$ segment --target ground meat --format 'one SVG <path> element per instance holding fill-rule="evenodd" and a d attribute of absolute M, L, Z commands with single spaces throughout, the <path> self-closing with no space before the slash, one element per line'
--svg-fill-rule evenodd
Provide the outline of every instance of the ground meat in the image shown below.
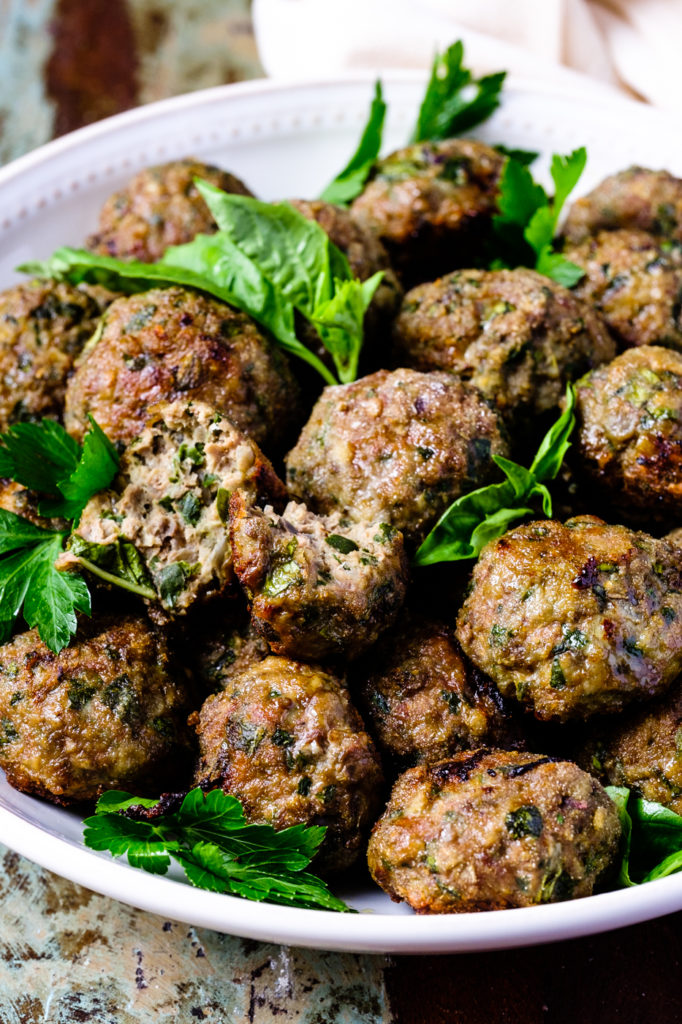
<path fill-rule="evenodd" d="M 581 737 L 576 759 L 588 770 L 605 782 L 617 786 L 626 786 L 644 798 L 671 807 L 677 814 L 682 814 L 682 687 L 679 680 L 665 696 L 632 714 L 596 722 L 587 737 Z"/>
<path fill-rule="evenodd" d="M 386 810 L 372 832 L 367 859 L 374 880 L 396 901 L 405 900 L 419 913 L 449 913 L 521 907 L 589 896 L 614 861 L 621 833 L 617 809 L 597 781 L 574 764 L 528 753 L 481 749 L 410 769 L 396 783 Z"/>
<path fill-rule="evenodd" d="M 178 402 L 156 406 L 140 435 L 124 451 L 113 487 L 94 496 L 86 507 L 72 543 L 72 552 L 116 573 L 118 560 L 128 561 L 137 557 L 149 578 L 147 584 L 155 588 L 162 608 L 169 615 L 183 615 L 195 602 L 223 595 L 234 583 L 227 525 L 230 494 L 240 487 L 252 502 L 270 500 L 284 502 L 285 488 L 255 443 L 209 406 L 199 402 Z"/>
<path fill-rule="evenodd" d="M 504 746 L 521 740 L 521 731 L 508 702 L 503 699 L 490 680 L 472 667 L 465 658 L 454 636 L 454 631 L 444 623 L 424 618 L 417 614 L 407 613 L 401 616 L 394 628 L 383 636 L 367 658 L 354 669 L 354 688 L 361 710 L 382 751 L 392 761 L 403 768 L 423 761 L 436 761 L 464 749 L 477 747 L 485 743 Z"/>
<path fill-rule="evenodd" d="M 604 712 L 615 712 L 634 700 L 651 698 L 667 689 L 682 668 L 682 576 L 678 552 L 672 544 L 620 526 L 610 526 L 595 517 L 584 516 L 566 522 L 542 521 L 520 526 L 487 545 L 473 571 L 471 592 L 458 615 L 457 636 L 468 657 L 495 682 L 502 693 L 531 706 L 537 718 L 563 720 Z"/>
<path fill-rule="evenodd" d="M 188 696 L 184 676 L 172 665 L 164 636 L 142 617 L 117 617 L 80 620 L 77 637 L 57 655 L 50 651 L 33 628 L 0 648 L 0 764 L 13 787 L 63 805 L 94 799 L 107 789 L 120 789 L 151 795 L 174 786 L 178 770 L 187 763 L 188 748 L 184 727 Z"/>
<path fill-rule="evenodd" d="M 267 642 L 254 628 L 247 610 L 238 602 L 217 602 L 212 603 L 208 608 L 202 607 L 187 624 L 187 636 L 181 652 L 190 660 L 195 677 L 201 681 L 209 692 L 219 692 L 227 687 L 235 677 L 247 669 L 258 664 L 271 654 Z"/>
<path fill-rule="evenodd" d="M 217 227 L 206 204 L 194 184 L 196 176 L 227 192 L 250 196 L 251 192 L 244 183 L 230 173 L 190 158 L 147 168 L 135 175 L 125 188 L 109 197 L 100 211 L 98 231 L 87 240 L 87 246 L 94 251 L 125 260 L 132 259 L 144 262 L 155 262 L 160 260 L 167 247 L 191 241 L 198 234 L 213 233 Z"/>
<path fill-rule="evenodd" d="M 597 314 L 565 288 L 532 270 L 520 268 L 513 270 L 486 271 L 476 270 L 457 271 L 431 284 L 421 285 L 407 293 L 393 333 L 397 364 L 411 366 L 419 370 L 448 370 L 473 384 L 509 421 L 546 412 L 557 406 L 564 393 L 567 382 L 615 356 L 615 345 Z"/>
<path fill-rule="evenodd" d="M 289 491 L 320 513 L 338 510 L 366 520 L 382 521 L 402 531 L 409 546 L 419 543 L 450 503 L 462 494 L 485 484 L 496 470 L 491 456 L 509 454 L 496 415 L 472 388 L 445 372 L 420 373 L 410 369 L 383 370 L 348 385 L 325 388 L 295 446 L 286 458 Z"/>
<path fill-rule="evenodd" d="M 587 195 L 578 199 L 570 208 L 563 230 L 564 236 L 572 243 L 583 242 L 585 238 L 602 230 L 612 230 L 622 228 L 635 228 L 666 237 L 682 240 L 682 180 L 665 171 L 653 171 L 636 165 L 606 178 Z"/>
<path fill-rule="evenodd" d="M 248 821 L 267 822 L 280 829 L 299 824 L 327 826 L 327 832 L 314 870 L 338 870 L 353 864 L 362 848 L 364 836 L 377 812 L 381 797 L 382 771 L 372 742 L 341 681 L 318 667 L 271 656 L 234 677 L 225 691 L 209 698 L 202 707 L 197 728 L 200 744 L 200 757 L 194 784 L 234 794 L 242 801 Z"/>
<path fill-rule="evenodd" d="M 566 257 L 584 269 L 586 274 L 574 289 L 574 294 L 592 305 L 600 313 L 620 347 L 625 348 L 639 345 L 658 344 L 682 350 L 682 325 L 680 295 L 682 288 L 682 246 L 676 242 L 670 243 L 645 232 L 632 229 L 601 232 L 582 243 L 565 251 Z"/>
<path fill-rule="evenodd" d="M 65 425 L 71 434 L 80 438 L 88 427 L 87 415 L 91 413 L 110 439 L 128 442 L 140 432 L 149 408 L 158 401 L 193 400 L 208 402 L 261 445 L 279 447 L 285 440 L 287 430 L 297 414 L 297 388 L 283 353 L 267 340 L 249 317 L 212 298 L 174 286 L 116 300 L 106 313 L 100 338 L 87 347 L 68 386 L 66 396 Z"/>
<path fill-rule="evenodd" d="M 0 430 L 5 430 L 14 422 L 39 420 L 42 416 L 61 419 L 67 380 L 72 372 L 74 361 L 93 332 L 111 294 L 102 289 L 50 281 L 35 281 L 14 286 L 0 294 Z"/>
<path fill-rule="evenodd" d="M 575 450 L 582 470 L 626 517 L 674 521 L 678 519 L 682 494 L 682 354 L 662 347 L 644 346 L 626 351 L 609 364 L 587 375 L 577 387 L 578 440 Z"/>
<path fill-rule="evenodd" d="M 480 250 L 496 208 L 498 182 L 506 158 L 494 149 L 480 142 L 457 138 L 408 146 L 377 162 L 365 190 L 353 203 L 351 213 L 359 223 L 377 234 L 388 250 L 392 263 L 410 284 L 433 279 L 443 273 L 471 263 L 473 255 Z"/>
<path fill-rule="evenodd" d="M 682 547 L 682 526 L 674 529 L 667 534 L 665 538 L 668 542 L 678 547 Z"/>
<path fill-rule="evenodd" d="M 393 623 L 404 600 L 409 573 L 401 534 L 382 523 L 350 522 L 337 513 L 322 517 L 314 515 L 303 505 L 290 502 L 280 517 L 269 507 L 263 512 L 249 505 L 244 493 L 237 493 L 230 501 L 230 538 L 235 572 L 250 600 L 253 623 L 275 653 L 303 659 L 323 659 L 329 657 L 352 660 L 373 644 L 381 633 Z"/>

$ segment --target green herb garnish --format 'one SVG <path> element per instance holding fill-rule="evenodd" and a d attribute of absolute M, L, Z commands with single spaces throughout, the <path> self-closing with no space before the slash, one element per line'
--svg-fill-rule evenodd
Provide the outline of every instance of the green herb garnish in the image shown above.
<path fill-rule="evenodd" d="M 619 874 L 619 881 L 622 886 L 631 886 L 666 876 L 682 870 L 682 817 L 660 803 L 643 799 L 625 787 L 606 786 L 606 791 L 617 806 L 622 826 L 621 859 Z"/>
<path fill-rule="evenodd" d="M 250 899 L 300 907 L 348 911 L 349 907 L 331 893 L 323 880 L 305 870 L 317 851 L 326 833 L 326 827 L 297 825 L 278 832 L 269 825 L 248 825 L 241 805 L 236 798 L 217 789 L 205 794 L 199 787 L 186 794 L 178 811 L 158 815 L 145 813 L 159 802 L 142 799 L 123 792 L 109 791 L 99 799 L 95 815 L 85 819 L 84 843 L 92 849 L 109 852 L 114 856 L 126 855 L 130 864 L 155 874 L 166 874 L 172 858 L 181 865 L 189 882 L 200 888 Z"/>
<path fill-rule="evenodd" d="M 375 82 L 375 93 L 370 108 L 368 119 L 357 148 L 349 162 L 321 194 L 320 198 L 325 201 L 337 204 L 347 204 L 361 193 L 380 151 L 385 117 L 387 106 L 383 99 L 381 80 Z"/>

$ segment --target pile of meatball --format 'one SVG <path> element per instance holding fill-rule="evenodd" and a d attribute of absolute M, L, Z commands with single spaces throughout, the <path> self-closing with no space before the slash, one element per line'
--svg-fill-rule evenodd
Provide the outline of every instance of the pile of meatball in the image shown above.
<path fill-rule="evenodd" d="M 86 507 L 72 544 L 104 567 L 132 553 L 154 599 L 143 600 L 90 577 L 94 608 L 68 647 L 56 655 L 30 629 L 0 647 L 0 764 L 12 786 L 55 803 L 85 809 L 107 788 L 151 796 L 198 786 L 238 796 L 249 820 L 284 828 L 300 823 L 328 826 L 314 870 L 332 875 L 367 865 L 378 886 L 423 914 L 528 906 L 585 896 L 614 882 L 621 838 L 618 813 L 602 785 L 621 784 L 682 813 L 682 234 L 682 179 L 636 167 L 610 177 L 570 209 L 563 231 L 564 252 L 586 272 L 572 291 L 530 269 L 482 270 L 505 156 L 480 142 L 458 139 L 410 146 L 378 162 L 363 193 L 346 209 L 318 201 L 294 201 L 301 214 L 318 222 L 363 280 L 381 269 L 385 276 L 366 317 L 362 378 L 320 390 L 249 316 L 197 291 L 172 286 L 123 297 L 101 287 L 34 280 L 0 294 L 0 427 L 52 416 L 80 440 L 92 415 L 122 453 L 118 477 Z M 554 496 L 560 519 L 529 518 L 486 546 L 477 562 L 413 569 L 412 555 L 445 510 L 458 497 L 499 478 L 495 455 L 528 464 L 547 426 L 558 417 L 568 381 L 577 385 L 577 429 Z M 105 203 L 89 248 L 122 259 L 156 261 L 167 247 L 217 229 L 193 182 L 197 175 L 227 191 L 251 194 L 235 176 L 191 159 L 144 170 Z M 40 523 L 35 495 L 5 480 L 0 505 Z M 301 336 L 318 350 L 321 341 L 308 325 Z"/>

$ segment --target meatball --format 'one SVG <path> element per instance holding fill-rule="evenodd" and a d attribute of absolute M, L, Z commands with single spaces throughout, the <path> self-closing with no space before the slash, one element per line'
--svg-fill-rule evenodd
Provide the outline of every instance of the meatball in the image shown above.
<path fill-rule="evenodd" d="M 616 712 L 633 700 L 650 698 L 667 689 L 682 668 L 682 574 L 678 552 L 672 544 L 620 526 L 610 526 L 595 517 L 584 516 L 561 523 L 554 521 L 533 522 L 516 528 L 485 547 L 473 572 L 471 592 L 459 614 L 456 636 L 472 662 L 491 677 L 503 694 L 531 706 L 539 720 L 562 720 L 604 712 Z"/>
<path fill-rule="evenodd" d="M 611 363 L 588 374 L 577 387 L 578 440 L 576 450 L 582 469 L 623 513 L 631 518 L 641 517 L 673 520 L 679 519 L 680 500 L 682 496 L 682 353 L 659 347 L 645 346 L 625 351 Z"/>
<path fill-rule="evenodd" d="M 674 529 L 667 534 L 665 538 L 668 542 L 678 547 L 682 547 L 682 526 Z"/>
<path fill-rule="evenodd" d="M 422 142 L 402 149 L 377 162 L 365 190 L 352 204 L 351 214 L 362 226 L 375 232 L 387 248 L 393 264 L 410 283 L 433 279 L 442 273 L 471 262 L 473 252 L 480 251 L 496 208 L 498 183 L 506 158 L 496 150 L 482 143 L 468 139 L 455 138 L 437 142 Z"/>
<path fill-rule="evenodd" d="M 452 913 L 528 906 L 588 896 L 608 870 L 617 854 L 621 831 L 617 809 L 597 781 L 574 764 L 528 753 L 497 751 L 483 748 L 408 770 L 396 784 L 385 812 L 374 828 L 367 851 L 371 876 L 396 901 L 406 900 L 418 913 Z"/>
<path fill-rule="evenodd" d="M 208 608 L 202 608 L 187 625 L 187 641 L 183 648 L 191 659 L 194 673 L 210 692 L 218 692 L 226 688 L 234 678 L 245 670 L 260 663 L 271 654 L 267 642 L 255 629 L 245 608 L 236 611 L 227 602 L 213 602 Z"/>
<path fill-rule="evenodd" d="M 70 433 L 80 438 L 87 429 L 90 413 L 112 440 L 128 442 L 140 432 L 150 406 L 160 401 L 195 399 L 210 403 L 259 444 L 278 446 L 296 414 L 297 388 L 283 353 L 267 340 L 249 317 L 209 297 L 178 287 L 153 290 L 118 300 L 111 305 L 103 321 L 103 332 L 93 345 L 87 347 L 68 386 L 66 396 L 65 424 Z"/>
<path fill-rule="evenodd" d="M 9 479 L 0 478 L 0 508 L 28 520 L 34 525 L 47 530 L 63 530 L 67 533 L 69 528 L 66 520 L 59 518 L 47 518 L 40 515 L 38 511 L 40 498 L 36 493 Z"/>
<path fill-rule="evenodd" d="M 587 742 L 581 744 L 578 760 L 588 770 L 610 784 L 617 786 L 626 786 L 644 798 L 671 807 L 678 815 L 682 813 L 682 687 L 679 680 L 664 697 L 629 715 L 601 721 L 592 730 Z"/>
<path fill-rule="evenodd" d="M 263 511 L 250 506 L 241 492 L 230 500 L 230 538 L 235 572 L 250 599 L 253 624 L 275 653 L 303 659 L 339 658 L 349 660 L 366 650 L 395 619 L 406 595 L 408 571 L 401 534 L 382 523 L 351 522 L 336 513 L 319 518 L 302 505 L 290 502 L 279 517 L 269 506 Z"/>
<path fill-rule="evenodd" d="M 371 521 L 382 521 L 402 531 L 409 546 L 419 543 L 450 503 L 462 494 L 486 483 L 495 470 L 492 455 L 509 453 L 496 415 L 474 390 L 446 372 L 420 373 L 412 369 L 382 370 L 348 385 L 325 387 L 295 447 L 286 458 L 289 491 L 320 514 L 337 510 Z"/>
<path fill-rule="evenodd" d="M 98 231 L 87 240 L 87 247 L 96 252 L 126 260 L 132 259 L 144 262 L 158 262 L 169 246 L 191 241 L 198 234 L 213 233 L 217 227 L 205 202 L 193 181 L 198 177 L 226 192 L 249 196 L 253 195 L 243 182 L 232 174 L 190 158 L 147 168 L 135 175 L 125 188 L 109 197 L 100 211 Z"/>
<path fill-rule="evenodd" d="M 44 417 L 61 419 L 67 381 L 73 369 L 74 360 L 95 330 L 106 303 L 104 290 L 81 285 L 77 287 L 61 282 L 49 281 L 35 281 L 14 286 L 0 294 L 0 379 L 3 385 L 0 391 L 0 431 L 19 421 L 34 421 Z"/>
<path fill-rule="evenodd" d="M 450 627 L 443 623 L 413 615 L 402 615 L 396 626 L 382 638 L 355 672 L 357 699 L 381 750 L 395 763 L 404 767 L 424 761 L 435 761 L 464 749 L 474 748 L 486 743 L 504 746 L 520 740 L 521 734 L 509 706 L 489 680 L 466 661 Z"/>
<path fill-rule="evenodd" d="M 195 602 L 225 594 L 234 582 L 227 524 L 230 493 L 242 487 L 252 501 L 269 499 L 284 502 L 285 490 L 272 467 L 256 445 L 210 406 L 199 402 L 160 403 L 153 411 L 141 434 L 126 447 L 112 489 L 94 495 L 86 507 L 71 543 L 72 553 L 116 574 L 121 563 L 137 569 L 141 585 L 154 588 L 163 611 L 169 615 L 183 615 Z"/>
<path fill-rule="evenodd" d="M 0 764 L 13 787 L 62 805 L 95 799 L 107 788 L 152 793 L 175 782 L 175 774 L 188 750 L 183 724 L 187 709 L 186 680 L 173 668 L 164 636 L 142 617 L 122 616 L 80 621 L 77 637 L 57 655 L 42 642 L 34 628 L 0 647 Z"/>
<path fill-rule="evenodd" d="M 645 232 L 632 229 L 601 232 L 579 245 L 565 251 L 566 257 L 584 269 L 585 277 L 574 287 L 574 294 L 593 306 L 601 315 L 620 347 L 625 348 L 639 345 L 658 344 L 682 350 L 682 308 L 679 297 L 682 287 L 682 246 L 664 241 Z"/>
<path fill-rule="evenodd" d="M 682 240 L 682 180 L 663 170 L 655 171 L 637 166 L 633 166 L 608 177 L 587 195 L 578 199 L 570 208 L 563 230 L 564 236 L 572 243 L 582 242 L 585 238 L 602 230 L 612 230 L 622 228 L 632 228 L 644 230 L 654 234 Z"/>
<path fill-rule="evenodd" d="M 383 778 L 377 754 L 345 687 L 336 677 L 315 666 L 272 656 L 234 677 L 225 691 L 208 698 L 196 719 L 201 752 L 194 783 L 205 789 L 219 787 L 241 799 L 248 821 L 269 823 L 278 830 L 299 824 L 327 826 L 327 832 L 314 866 L 319 870 L 339 870 L 353 864 L 363 846 L 364 836 L 378 811 Z"/>
<path fill-rule="evenodd" d="M 471 383 L 509 420 L 541 414 L 557 406 L 564 393 L 567 382 L 615 356 L 615 344 L 597 315 L 564 287 L 529 269 L 491 271 L 469 270 L 455 272 L 433 283 L 420 285 L 407 294 L 393 332 L 397 363 L 421 370 L 449 370 Z"/>

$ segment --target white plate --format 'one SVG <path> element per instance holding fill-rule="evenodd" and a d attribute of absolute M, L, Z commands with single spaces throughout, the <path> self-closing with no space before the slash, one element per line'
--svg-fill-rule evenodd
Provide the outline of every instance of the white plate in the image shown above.
<path fill-rule="evenodd" d="M 95 224 L 97 207 L 110 192 L 145 165 L 191 154 L 216 162 L 242 176 L 258 195 L 267 198 L 315 195 L 344 163 L 355 145 L 368 107 L 372 78 L 365 74 L 336 81 L 279 86 L 264 81 L 223 87 L 169 100 L 123 114 L 59 139 L 0 170 L 0 288 L 16 280 L 13 268 L 22 261 L 48 256 L 59 244 L 79 244 Z M 330 949 L 418 953 L 492 949 L 572 938 L 633 923 L 682 909 L 682 874 L 639 887 L 560 904 L 507 911 L 419 918 L 369 885 L 340 893 L 363 913 L 348 915 L 263 905 L 201 891 L 175 880 L 150 875 L 82 847 L 80 818 L 14 791 L 0 775 L 0 840 L 30 859 L 74 881 L 138 907 L 182 921 L 260 940 Z M 589 160 L 582 188 L 589 189 L 606 174 L 634 162 L 682 173 L 679 125 L 653 110 L 625 101 L 586 100 L 571 93 L 515 81 L 505 92 L 504 105 L 477 134 L 486 141 L 541 151 L 544 156 L 587 144 Z M 384 78 L 390 108 L 386 149 L 399 146 L 408 135 L 423 87 L 424 75 L 388 73 Z"/>

